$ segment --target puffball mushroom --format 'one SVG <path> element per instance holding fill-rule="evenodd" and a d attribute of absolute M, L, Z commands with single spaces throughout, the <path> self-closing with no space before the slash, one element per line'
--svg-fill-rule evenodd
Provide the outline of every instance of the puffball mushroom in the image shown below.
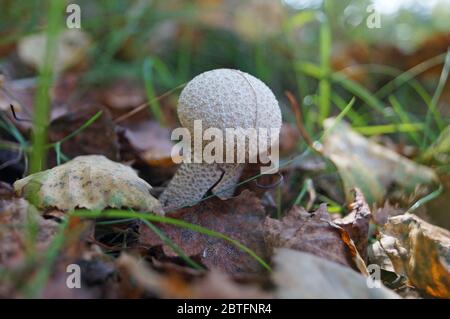
<path fill-rule="evenodd" d="M 178 103 L 178 116 L 182 126 L 189 130 L 191 135 L 195 135 L 194 128 L 194 121 L 202 120 L 202 131 L 212 128 L 220 129 L 225 137 L 225 129 L 263 129 L 279 131 L 282 123 L 281 112 L 276 98 L 270 89 L 262 81 L 247 73 L 232 69 L 216 69 L 199 74 L 187 84 L 181 93 Z M 166 207 L 178 207 L 194 203 L 199 200 L 210 190 L 221 199 L 226 199 L 232 196 L 236 185 L 241 175 L 244 164 L 235 162 L 209 163 L 189 163 L 183 162 L 167 187 L 160 197 L 161 204 Z M 269 147 L 278 143 L 278 132 L 276 138 L 268 138 L 265 150 L 258 149 L 259 153 L 268 151 Z M 227 148 L 226 144 L 231 142 L 224 138 L 224 158 Z M 259 139 L 260 131 L 256 131 Z M 248 152 L 248 146 L 246 142 L 246 149 Z M 207 143 L 203 142 L 202 147 Z"/>

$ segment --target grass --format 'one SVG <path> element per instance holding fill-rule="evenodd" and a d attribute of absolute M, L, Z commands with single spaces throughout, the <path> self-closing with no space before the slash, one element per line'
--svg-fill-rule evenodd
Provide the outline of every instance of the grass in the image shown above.
<path fill-rule="evenodd" d="M 141 219 L 142 222 L 149 227 L 149 229 L 155 233 L 161 240 L 165 244 L 171 248 L 180 258 L 186 262 L 186 264 L 197 270 L 206 270 L 201 266 L 185 254 L 182 249 L 171 240 L 166 234 L 153 224 L 147 220 L 143 219 Z"/>
<path fill-rule="evenodd" d="M 51 272 L 53 266 L 58 256 L 58 255 L 66 240 L 66 231 L 68 224 L 68 220 L 67 218 L 62 221 L 56 234 L 49 246 L 46 250 L 42 259 L 42 263 L 33 277 L 26 285 L 23 290 L 25 294 L 29 298 L 35 298 L 40 297 L 43 290 L 47 282 Z"/>
<path fill-rule="evenodd" d="M 132 212 L 121 210 L 114 210 L 110 209 L 103 211 L 98 211 L 78 210 L 72 213 L 72 216 L 87 218 L 96 218 L 100 217 L 105 218 L 134 218 L 138 220 L 144 220 L 151 222 L 163 223 L 183 228 L 209 236 L 225 240 L 251 256 L 264 268 L 269 271 L 271 271 L 271 267 L 260 257 L 253 251 L 238 241 L 218 232 L 206 228 L 199 225 L 189 223 L 178 219 L 147 213 L 147 214 Z"/>
<path fill-rule="evenodd" d="M 330 71 L 331 55 L 331 44 L 332 46 L 331 32 L 329 20 L 327 14 L 328 8 L 331 4 L 330 0 L 325 0 L 324 14 L 319 16 L 323 19 L 321 19 L 319 42 L 320 42 L 320 70 L 321 76 L 319 80 L 319 119 L 320 123 L 322 122 L 329 116 L 331 108 L 330 97 L 331 99 L 331 84 L 329 80 Z"/>
<path fill-rule="evenodd" d="M 49 119 L 50 109 L 50 103 L 49 90 L 53 81 L 53 62 L 55 61 L 57 45 L 57 37 L 62 25 L 62 16 L 65 1 L 51 1 L 49 6 L 48 17 L 48 24 L 46 34 L 47 35 L 46 52 L 42 69 L 38 78 L 37 91 L 34 114 L 32 143 L 33 147 L 30 163 L 30 172 L 35 173 L 41 171 L 46 159 L 46 154 L 45 145 L 47 141 L 47 127 Z"/>
<path fill-rule="evenodd" d="M 163 125 L 167 124 L 162 113 L 161 106 L 156 96 L 153 84 L 153 61 L 150 57 L 144 60 L 143 69 L 143 76 L 145 85 L 145 89 L 148 101 L 149 106 L 152 114 L 157 121 Z"/>
<path fill-rule="evenodd" d="M 440 115 L 437 109 L 437 105 L 445 85 L 447 81 L 450 68 L 450 48 L 449 48 L 446 56 L 444 66 L 442 70 L 440 78 L 434 94 L 431 103 L 431 107 L 429 107 L 426 117 L 425 128 L 425 134 L 423 138 L 422 148 L 424 148 L 429 140 L 430 140 L 428 132 L 430 131 L 431 119 L 432 113 L 434 116 L 440 132 L 444 129 L 444 125 Z"/>

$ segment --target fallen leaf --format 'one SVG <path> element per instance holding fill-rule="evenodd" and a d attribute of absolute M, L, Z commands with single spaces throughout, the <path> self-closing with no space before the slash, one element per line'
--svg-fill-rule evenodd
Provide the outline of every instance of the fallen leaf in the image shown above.
<path fill-rule="evenodd" d="M 369 288 L 367 279 L 360 274 L 348 268 L 334 262 L 320 258 L 309 253 L 288 249 L 278 249 L 274 258 L 275 266 L 275 270 L 272 275 L 273 280 L 276 286 L 276 291 L 275 293 L 278 298 L 299 298 L 318 299 L 322 298 L 327 299 L 369 299 L 399 298 L 398 295 L 381 285 L 381 288 Z"/>
<path fill-rule="evenodd" d="M 44 250 L 50 243 L 58 228 L 58 223 L 52 220 L 48 220 L 41 217 L 37 211 L 30 206 L 26 200 L 16 198 L 9 200 L 1 200 L 0 225 L 0 265 L 3 267 L 13 268 L 22 263 L 25 257 L 26 235 L 23 231 L 28 221 L 34 221 L 37 226 L 36 246 L 39 251 Z"/>
<path fill-rule="evenodd" d="M 364 196 L 359 189 L 354 189 L 354 199 L 350 206 L 352 210 L 349 214 L 342 218 L 332 221 L 337 224 L 343 228 L 349 235 L 352 240 L 355 244 L 362 259 L 367 263 L 367 250 L 369 235 L 369 223 L 371 219 L 371 212 L 369 206 L 365 200 Z"/>
<path fill-rule="evenodd" d="M 393 151 L 374 142 L 353 131 L 347 123 L 342 122 L 336 123 L 334 119 L 330 118 L 325 121 L 324 125 L 329 131 L 325 134 L 323 142 L 323 153 L 333 161 L 337 168 L 341 177 L 348 201 L 351 201 L 351 190 L 356 187 L 360 189 L 365 196 L 369 204 L 385 199 L 387 193 L 393 186 L 397 186 L 405 192 L 413 192 L 418 185 L 430 184 L 437 181 L 437 177 L 435 173 L 432 169 L 418 164 L 406 158 L 401 156 Z"/>
<path fill-rule="evenodd" d="M 171 152 L 174 145 L 170 138 L 170 129 L 161 127 L 158 122 L 150 121 L 146 121 L 144 122 L 136 123 L 126 126 L 125 136 L 136 151 L 148 165 L 155 167 L 174 167 L 175 164 L 171 156 Z"/>
<path fill-rule="evenodd" d="M 101 101 L 108 107 L 120 115 L 127 111 L 136 107 L 140 105 L 145 102 L 145 92 L 138 84 L 131 81 L 127 79 L 122 79 L 115 82 L 110 86 L 104 89 L 104 92 L 101 97 Z"/>
<path fill-rule="evenodd" d="M 162 210 L 158 201 L 150 195 L 151 186 L 146 182 L 138 177 L 135 171 L 130 167 L 109 160 L 105 157 L 100 155 L 79 156 L 66 163 L 48 170 L 33 174 L 15 182 L 14 187 L 17 194 L 26 198 L 37 207 L 42 209 L 51 208 L 57 208 L 61 210 L 72 210 L 76 208 L 83 208 L 101 210 L 108 207 L 115 208 L 134 208 L 141 211 L 150 211 L 161 214 Z"/>
<path fill-rule="evenodd" d="M 157 272 L 144 262 L 124 253 L 123 252 L 117 261 L 118 268 L 129 277 L 134 280 L 137 285 L 142 287 L 148 292 L 161 298 L 204 299 L 214 298 L 225 299 L 247 299 L 251 298 L 256 299 L 269 298 L 272 296 L 255 285 L 245 285 L 237 283 L 224 273 L 214 269 L 202 277 L 189 280 L 180 276 L 173 272 L 168 274 L 162 274 Z"/>
<path fill-rule="evenodd" d="M 374 221 L 377 225 L 382 226 L 387 222 L 389 217 L 400 215 L 404 213 L 404 209 L 399 208 L 397 205 L 392 205 L 388 202 L 385 202 L 382 206 L 375 208 L 373 214 L 373 219 Z"/>
<path fill-rule="evenodd" d="M 101 111 L 102 113 L 95 121 L 76 134 L 71 138 L 61 143 L 61 152 L 69 158 L 74 158 L 81 155 L 91 155 L 89 154 L 103 155 L 109 159 L 115 161 L 119 161 L 119 148 L 118 139 L 115 130 L 115 125 L 112 121 L 111 116 L 107 109 L 100 107 L 94 106 L 79 109 L 75 112 L 69 112 L 51 121 L 49 129 L 49 138 L 52 143 L 58 142 L 78 129 L 95 115 L 96 113 Z M 57 165 L 55 151 L 51 151 L 48 161 L 49 168 Z"/>
<path fill-rule="evenodd" d="M 91 45 L 91 39 L 86 33 L 77 29 L 69 29 L 62 32 L 59 36 L 57 44 L 57 51 L 53 66 L 55 71 L 59 73 L 70 68 L 78 65 L 86 59 L 88 50 Z M 47 38 L 45 33 L 40 33 L 27 36 L 20 40 L 18 46 L 18 54 L 22 61 L 39 70 L 43 67 L 45 59 Z"/>
<path fill-rule="evenodd" d="M 349 249 L 342 239 L 340 233 L 334 227 L 329 224 L 331 220 L 325 204 L 322 204 L 317 211 L 311 214 L 307 212 L 303 209 L 295 206 L 280 220 L 274 219 L 267 217 L 264 224 L 264 234 L 266 244 L 269 250 L 273 252 L 277 248 L 288 248 L 310 253 L 319 257 L 350 267 L 355 267 Z"/>
<path fill-rule="evenodd" d="M 264 243 L 263 230 L 263 222 L 265 215 L 264 209 L 259 198 L 249 191 L 244 191 L 237 197 L 223 201 L 217 198 L 206 200 L 192 207 L 184 208 L 168 215 L 172 217 L 222 233 L 240 242 L 252 250 L 263 259 L 267 256 Z M 209 268 L 216 268 L 229 274 L 250 273 L 260 272 L 262 267 L 254 258 L 225 240 L 201 234 L 184 228 L 163 224 L 154 224 L 161 230 L 190 257 L 196 257 L 204 265 Z M 140 228 L 140 244 L 149 248 L 163 245 L 163 250 L 166 256 L 171 257 L 178 256 L 172 249 L 163 244 L 159 237 L 150 230 L 146 225 L 142 224 Z"/>
<path fill-rule="evenodd" d="M 381 231 L 380 245 L 384 250 L 391 261 L 396 273 L 407 276 L 411 284 L 417 288 L 432 296 L 446 298 L 450 298 L 450 232 L 442 228 L 430 224 L 422 220 L 416 216 L 410 213 L 389 218 L 387 223 Z"/>
<path fill-rule="evenodd" d="M 392 247 L 395 243 L 395 238 L 388 236 L 384 236 L 372 244 L 368 248 L 368 259 L 371 264 L 375 264 L 380 266 L 380 268 L 390 272 L 395 273 L 395 269 L 384 248 L 382 247 Z"/>

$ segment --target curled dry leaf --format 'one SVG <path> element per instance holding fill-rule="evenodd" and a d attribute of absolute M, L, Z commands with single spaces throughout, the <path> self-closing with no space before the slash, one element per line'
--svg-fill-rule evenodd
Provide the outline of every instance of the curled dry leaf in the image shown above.
<path fill-rule="evenodd" d="M 325 121 L 324 125 L 329 130 L 324 137 L 323 144 L 323 153 L 333 161 L 337 168 L 341 177 L 348 202 L 351 198 L 351 190 L 356 187 L 360 189 L 365 196 L 369 204 L 385 199 L 388 189 L 393 186 L 397 186 L 406 192 L 413 192 L 418 185 L 430 184 L 437 181 L 437 177 L 435 173 L 432 169 L 418 164 L 400 155 L 395 152 L 372 141 L 352 130 L 348 124 L 343 122 L 336 123 L 334 119 L 330 118 Z"/>
<path fill-rule="evenodd" d="M 374 248 L 382 248 L 391 261 L 396 273 L 407 276 L 411 284 L 417 288 L 432 296 L 446 298 L 450 298 L 450 232 L 442 228 L 430 224 L 411 214 L 398 215 L 400 216 L 391 217 L 381 231 L 381 237 L 378 246 Z M 378 258 L 383 256 L 379 251 Z M 374 249 L 375 254 L 378 250 Z"/>
<path fill-rule="evenodd" d="M 96 155 L 78 156 L 78 157 L 64 164 L 45 171 L 33 174 L 15 182 L 14 187 L 17 194 L 26 198 L 37 207 L 42 209 L 51 208 L 57 208 L 63 210 L 72 210 L 76 208 L 83 208 L 101 210 L 108 207 L 115 208 L 133 208 L 137 210 L 163 214 L 159 201 L 150 195 L 151 186 L 146 182 L 138 177 L 135 171 L 130 167 L 112 161 L 103 156 Z"/>
<path fill-rule="evenodd" d="M 54 66 L 54 70 L 59 73 L 77 65 L 86 59 L 88 50 L 91 44 L 91 39 L 87 34 L 77 29 L 69 29 L 60 33 L 57 45 L 57 51 Z M 40 33 L 27 36 L 21 39 L 18 45 L 18 53 L 20 58 L 29 65 L 37 69 L 41 69 L 44 64 L 44 59 L 46 52 L 46 46 L 47 38 L 45 33 Z"/>
<path fill-rule="evenodd" d="M 264 209 L 259 198 L 250 192 L 244 191 L 238 196 L 232 199 L 224 201 L 214 198 L 204 201 L 192 207 L 180 209 L 169 216 L 222 233 L 240 242 L 252 250 L 264 260 L 266 256 L 263 233 L 263 222 L 265 215 Z M 229 274 L 248 273 L 254 273 L 262 270 L 260 265 L 254 258 L 225 240 L 201 234 L 187 229 L 164 224 L 154 224 L 161 230 L 190 257 L 196 257 L 204 265 L 209 268 L 216 268 Z M 146 225 L 142 224 L 140 228 L 140 244 L 149 248 L 163 245 L 163 250 L 166 256 L 171 257 L 178 256 L 172 249 L 163 244 L 159 237 L 150 230 Z"/>
<path fill-rule="evenodd" d="M 359 189 L 354 189 L 354 199 L 350 206 L 351 207 L 351 211 L 348 215 L 343 218 L 335 220 L 334 221 L 337 225 L 341 226 L 349 235 L 352 240 L 355 244 L 357 248 L 359 253 L 364 261 L 367 262 L 367 251 L 369 232 L 369 224 L 371 217 L 371 212 L 369 207 L 362 193 Z"/>
<path fill-rule="evenodd" d="M 348 268 L 334 262 L 320 258 L 309 253 L 288 249 L 278 249 L 274 258 L 275 266 L 275 270 L 272 276 L 276 286 L 276 296 L 280 298 L 336 298 L 340 299 L 347 298 L 358 299 L 377 298 L 399 298 L 398 295 L 383 286 L 379 288 L 369 288 L 368 283 L 368 279 Z"/>
<path fill-rule="evenodd" d="M 266 244 L 273 253 L 275 248 L 288 248 L 310 253 L 319 257 L 350 267 L 355 267 L 351 254 L 346 243 L 342 240 L 340 232 L 330 224 L 331 220 L 325 204 L 322 204 L 317 211 L 311 214 L 307 212 L 303 209 L 295 206 L 280 220 L 274 219 L 267 217 L 264 224 L 264 234 Z"/>

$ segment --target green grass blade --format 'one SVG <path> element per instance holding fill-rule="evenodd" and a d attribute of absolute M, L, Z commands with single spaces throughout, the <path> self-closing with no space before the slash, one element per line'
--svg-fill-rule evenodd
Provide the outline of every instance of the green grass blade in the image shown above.
<path fill-rule="evenodd" d="M 56 142 L 49 144 L 46 145 L 46 148 L 50 148 L 55 147 L 58 145 L 56 144 L 61 144 L 68 140 L 72 138 L 94 123 L 102 114 L 104 112 L 100 111 L 99 111 L 84 123 L 77 129 L 71 133 L 60 140 Z"/>
<path fill-rule="evenodd" d="M 270 271 L 271 271 L 271 267 L 260 257 L 255 252 L 239 242 L 219 232 L 194 224 L 189 223 L 178 219 L 158 215 L 137 213 L 119 210 L 110 209 L 101 212 L 97 211 L 79 210 L 73 212 L 73 216 L 88 218 L 95 218 L 99 217 L 112 218 L 133 218 L 155 222 L 168 224 L 187 229 L 209 236 L 222 239 L 227 241 L 248 254 L 256 260 L 261 266 Z"/>
<path fill-rule="evenodd" d="M 62 21 L 61 19 L 65 2 L 63 1 L 50 1 L 49 5 L 47 34 L 47 38 L 44 63 L 38 79 L 37 90 L 33 123 L 33 134 L 32 141 L 33 147 L 30 164 L 30 172 L 35 173 L 41 171 L 46 160 L 46 150 L 45 146 L 47 139 L 47 124 L 49 119 L 50 109 L 50 98 L 48 93 L 53 79 L 53 62 L 55 61 L 57 45 L 57 38 Z"/>
<path fill-rule="evenodd" d="M 424 149 L 430 136 L 429 132 L 431 123 L 431 116 L 434 115 L 435 121 L 438 126 L 440 132 L 444 129 L 445 125 L 440 116 L 438 109 L 438 103 L 443 90 L 447 81 L 450 68 L 450 48 L 449 48 L 446 55 L 445 61 L 440 77 L 439 81 L 431 102 L 431 106 L 428 110 L 426 117 L 425 128 L 425 132 L 422 145 Z"/>
<path fill-rule="evenodd" d="M 401 124 L 410 124 L 411 122 L 409 116 L 395 96 L 391 95 L 390 97 L 389 95 L 389 100 L 394 110 L 398 116 Z M 408 131 L 410 138 L 418 145 L 420 144 L 420 140 L 418 134 L 414 131 Z"/>
<path fill-rule="evenodd" d="M 66 239 L 65 233 L 68 223 L 68 218 L 65 218 L 59 226 L 58 230 L 55 236 L 46 251 L 43 259 L 43 263 L 37 272 L 34 276 L 32 280 L 30 280 L 24 288 L 24 292 L 27 297 L 32 298 L 38 298 L 42 292 L 49 278 L 52 266 L 55 262 L 58 255 L 58 253 L 64 244 Z"/>
<path fill-rule="evenodd" d="M 319 119 L 321 123 L 329 116 L 331 107 L 330 108 L 331 86 L 329 78 L 330 70 L 331 46 L 331 31 L 329 22 L 328 18 L 325 13 L 323 16 L 323 21 L 321 21 L 320 30 L 320 57 L 321 77 L 319 81 Z M 329 1 L 325 1 L 326 4 Z"/>
<path fill-rule="evenodd" d="M 142 220 L 142 222 L 146 225 L 168 246 L 182 259 L 189 265 L 193 268 L 197 270 L 205 270 L 204 268 L 197 263 L 184 253 L 182 249 L 177 245 L 162 231 L 157 227 L 147 220 Z"/>
<path fill-rule="evenodd" d="M 153 61 L 150 57 L 144 60 L 143 67 L 143 76 L 145 85 L 145 89 L 150 108 L 152 114 L 159 123 L 165 124 L 165 120 L 161 108 L 161 106 L 156 96 L 153 83 Z"/>

